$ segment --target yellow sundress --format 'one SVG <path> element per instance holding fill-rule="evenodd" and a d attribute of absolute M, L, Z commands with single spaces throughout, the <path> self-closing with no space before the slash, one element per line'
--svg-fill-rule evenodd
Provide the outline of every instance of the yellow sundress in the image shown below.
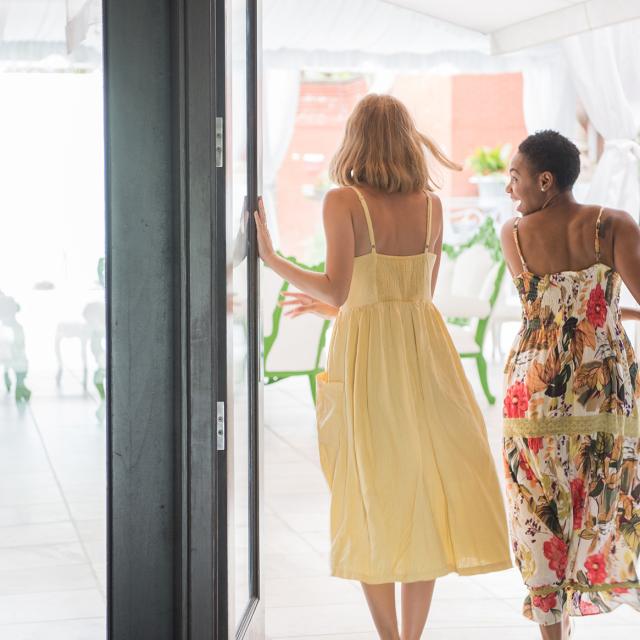
<path fill-rule="evenodd" d="M 436 256 L 428 250 L 431 224 L 431 198 L 427 195 L 427 232 L 424 253 L 406 256 L 377 254 L 372 223 L 365 198 L 356 188 L 368 225 L 371 253 L 355 258 L 350 292 L 336 319 L 329 348 L 326 371 L 317 377 L 317 426 L 321 465 L 330 489 L 331 574 L 372 584 L 429 580 L 449 573 L 472 574 L 501 570 L 511 567 L 504 505 L 482 415 L 444 322 L 431 298 L 431 274 Z"/>

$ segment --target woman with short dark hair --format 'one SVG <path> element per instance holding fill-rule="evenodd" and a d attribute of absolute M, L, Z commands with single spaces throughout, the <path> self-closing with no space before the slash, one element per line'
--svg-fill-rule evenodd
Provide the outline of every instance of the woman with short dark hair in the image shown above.
<path fill-rule="evenodd" d="M 523 322 L 505 366 L 504 453 L 512 544 L 517 565 L 529 590 L 523 613 L 540 625 L 543 638 L 552 639 L 568 637 L 568 617 L 605 613 L 625 602 L 640 611 L 640 590 L 635 566 L 640 550 L 640 434 L 637 401 L 639 393 L 637 359 L 620 320 L 638 313 L 618 307 L 622 282 L 640 302 L 640 229 L 628 212 L 576 203 L 571 190 L 580 172 L 579 152 L 573 143 L 555 131 L 541 131 L 524 139 L 512 161 L 507 189 L 522 215 L 507 222 L 502 231 L 502 248 L 522 301 Z"/>

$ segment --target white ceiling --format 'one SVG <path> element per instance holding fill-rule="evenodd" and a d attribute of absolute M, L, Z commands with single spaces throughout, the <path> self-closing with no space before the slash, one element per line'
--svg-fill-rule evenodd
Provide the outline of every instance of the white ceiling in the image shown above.
<path fill-rule="evenodd" d="M 67 19 L 67 8 L 64 0 L 0 0 L 0 42 L 65 42 L 65 27 Z"/>
<path fill-rule="evenodd" d="M 474 30 L 489 37 L 492 53 L 505 53 L 565 37 L 589 30 L 634 19 L 640 18 L 640 0 L 534 0 L 470 0 L 382 0 L 388 3 L 409 9 L 452 24 Z"/>
<path fill-rule="evenodd" d="M 463 0 L 448 0 L 444 2 L 437 0 L 391 0 L 391 3 L 403 6 L 437 18 L 487 34 L 536 17 L 563 9 L 569 6 L 583 4 L 585 0 L 538 0 L 534 2 L 530 0 L 496 0 L 475 1 Z"/>

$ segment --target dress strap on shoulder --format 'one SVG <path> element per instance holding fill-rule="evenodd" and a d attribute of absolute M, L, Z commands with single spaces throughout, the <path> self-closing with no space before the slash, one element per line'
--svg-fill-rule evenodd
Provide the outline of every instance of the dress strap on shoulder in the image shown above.
<path fill-rule="evenodd" d="M 369 210 L 365 199 L 361 192 L 355 186 L 351 185 L 351 188 L 354 190 L 358 197 L 362 206 L 365 216 L 368 228 L 369 238 L 373 254 L 376 250 L 375 239 L 372 222 L 370 216 Z"/>
<path fill-rule="evenodd" d="M 596 263 L 600 263 L 600 234 L 601 218 L 605 207 L 601 207 L 596 221 L 595 240 L 595 249 Z"/>
<path fill-rule="evenodd" d="M 425 253 L 428 253 L 430 248 L 431 226 L 432 218 L 432 199 L 427 191 L 425 189 L 426 201 L 426 223 L 427 231 L 426 229 L 425 248 Z"/>
<path fill-rule="evenodd" d="M 515 243 L 522 265 L 523 271 L 528 271 L 528 268 L 524 259 L 520 245 L 519 240 L 518 232 L 518 228 L 521 218 L 517 217 L 514 221 L 513 228 L 513 235 Z"/>

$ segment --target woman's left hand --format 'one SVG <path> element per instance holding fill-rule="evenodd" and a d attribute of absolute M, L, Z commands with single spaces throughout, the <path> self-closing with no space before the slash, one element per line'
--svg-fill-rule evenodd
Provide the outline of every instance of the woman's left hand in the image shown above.
<path fill-rule="evenodd" d="M 262 259 L 268 266 L 276 255 L 268 228 L 266 214 L 262 197 L 258 197 L 258 211 L 254 211 L 254 218 L 256 223 L 258 247 L 259 254 Z"/>
<path fill-rule="evenodd" d="M 293 318 L 308 313 L 313 313 L 325 319 L 330 319 L 334 318 L 338 315 L 339 309 L 301 292 L 283 291 L 281 295 L 283 299 L 279 300 L 278 305 L 284 308 L 288 306 L 288 310 L 285 310 L 284 315 Z"/>

